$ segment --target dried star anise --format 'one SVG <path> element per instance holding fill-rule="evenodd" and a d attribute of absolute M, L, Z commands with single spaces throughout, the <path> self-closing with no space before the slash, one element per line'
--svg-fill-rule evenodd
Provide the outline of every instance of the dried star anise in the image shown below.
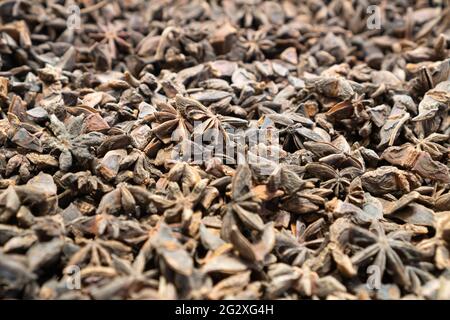
<path fill-rule="evenodd" d="M 421 258 L 421 253 L 413 245 L 408 242 L 411 237 L 411 233 L 403 231 L 396 231 L 386 234 L 382 226 L 379 222 L 374 221 L 371 225 L 369 231 L 359 227 L 353 226 L 350 229 L 350 240 L 352 244 L 360 248 L 362 248 L 351 257 L 351 261 L 357 266 L 372 264 L 378 267 L 382 276 L 386 271 L 391 272 L 394 277 L 395 281 L 403 285 L 409 284 L 408 277 L 405 268 L 405 264 L 416 261 Z"/>
<path fill-rule="evenodd" d="M 42 1 L 0 0 L 0 299 L 244 299 L 450 299 L 450 58 L 450 2 L 440 0 L 377 1 L 169 0 L 120 0 Z"/>

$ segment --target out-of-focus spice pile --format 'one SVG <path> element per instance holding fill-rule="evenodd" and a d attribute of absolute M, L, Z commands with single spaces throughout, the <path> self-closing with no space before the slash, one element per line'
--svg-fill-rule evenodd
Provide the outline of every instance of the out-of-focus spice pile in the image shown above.
<path fill-rule="evenodd" d="M 450 199 L 449 152 L 450 116 L 450 1 L 367 1 L 336 0 L 274 1 L 244 0 L 228 1 L 54 0 L 26 1 L 5 0 L 0 5 L 0 298 L 79 299 L 391 299 L 408 298 L 429 299 L 450 298 Z M 214 153 L 197 161 L 184 157 L 189 149 L 205 156 L 217 142 L 238 148 L 230 154 Z M 252 143 L 246 138 L 249 131 L 278 136 L 269 143 Z M 196 143 L 208 131 L 216 133 L 208 142 Z M 241 155 L 245 161 L 232 162 Z"/>

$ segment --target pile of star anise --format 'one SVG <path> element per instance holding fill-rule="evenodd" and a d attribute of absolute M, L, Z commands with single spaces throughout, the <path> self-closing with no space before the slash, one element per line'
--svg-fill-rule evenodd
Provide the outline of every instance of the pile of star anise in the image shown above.
<path fill-rule="evenodd" d="M 39 299 L 450 299 L 450 0 L 437 0 L 306 0 L 300 1 L 226 0 L 35 0 L 5 0 L 0 3 L 0 298 Z M 256 133 L 270 138 L 256 143 L 249 137 Z M 217 152 L 217 145 L 227 146 L 231 152 Z"/>

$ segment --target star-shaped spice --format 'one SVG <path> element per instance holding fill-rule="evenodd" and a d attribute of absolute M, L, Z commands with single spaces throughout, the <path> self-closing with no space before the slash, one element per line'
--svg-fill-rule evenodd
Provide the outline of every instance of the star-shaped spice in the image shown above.
<path fill-rule="evenodd" d="M 90 148 L 98 146 L 103 142 L 104 135 L 99 132 L 82 133 L 82 125 L 84 120 L 83 116 L 74 117 L 69 121 L 67 125 L 61 121 L 54 115 L 52 114 L 50 118 L 49 128 L 54 136 L 48 134 L 42 139 L 45 147 L 51 150 L 60 150 L 59 161 L 60 170 L 67 171 L 74 165 L 73 157 L 82 165 L 87 165 L 88 161 L 93 159 L 94 155 L 90 152 Z"/>
<path fill-rule="evenodd" d="M 359 266 L 371 264 L 379 268 L 381 278 L 384 275 L 386 270 L 390 271 L 395 277 L 398 282 L 403 285 L 407 285 L 409 282 L 405 267 L 405 263 L 415 261 L 419 259 L 421 255 L 419 251 L 410 243 L 411 233 L 404 231 L 396 231 L 386 234 L 382 224 L 375 219 L 368 230 L 357 226 L 350 227 L 350 242 L 361 249 L 350 258 L 352 262 L 355 266 Z"/>
<path fill-rule="evenodd" d="M 100 30 L 100 32 L 90 34 L 90 36 L 101 44 L 105 44 L 108 46 L 108 50 L 111 59 L 116 59 L 119 48 L 127 52 L 130 52 L 132 47 L 130 43 L 126 40 L 129 35 L 127 31 L 124 31 L 124 26 L 120 23 L 111 23 L 109 22 L 105 24 L 101 23 L 97 25 Z"/>

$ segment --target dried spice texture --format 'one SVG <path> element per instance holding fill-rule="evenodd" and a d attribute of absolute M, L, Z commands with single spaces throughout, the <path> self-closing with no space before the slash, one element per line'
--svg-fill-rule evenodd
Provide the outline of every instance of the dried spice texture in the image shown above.
<path fill-rule="evenodd" d="M 50 0 L 22 1 L 6 0 L 0 2 L 0 299 L 450 299 L 450 1 L 367 1 L 159 0 Z"/>

